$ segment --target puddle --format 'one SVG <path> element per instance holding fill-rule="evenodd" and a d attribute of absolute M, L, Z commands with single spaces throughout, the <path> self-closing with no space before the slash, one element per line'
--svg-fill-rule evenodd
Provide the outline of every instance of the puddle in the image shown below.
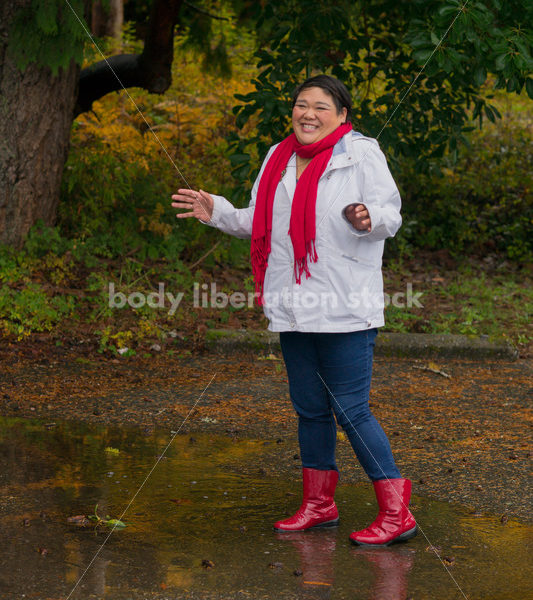
<path fill-rule="evenodd" d="M 355 548 L 346 539 L 356 524 L 365 526 L 374 513 L 374 501 L 370 486 L 340 485 L 336 496 L 342 519 L 338 529 L 278 535 L 270 529 L 273 522 L 298 507 L 299 488 L 280 479 L 244 476 L 239 467 L 254 460 L 259 473 L 265 441 L 239 440 L 214 435 L 178 435 L 147 481 L 146 477 L 173 435 L 168 430 L 144 435 L 140 431 L 69 423 L 49 423 L 19 419 L 0 419 L 0 598 L 78 599 L 273 598 L 391 600 L 459 599 L 525 599 L 533 596 L 530 562 L 533 528 L 511 520 L 502 525 L 497 517 L 477 517 L 449 504 L 414 498 L 418 522 L 432 544 L 439 547 L 449 574 L 421 534 L 409 543 L 381 549 Z M 119 517 L 141 484 L 142 488 L 124 516 L 127 528 L 110 533 L 106 527 L 82 529 L 66 522 L 69 516 L 91 513 L 97 503 L 99 515 Z M 71 591 L 91 563 L 80 584 Z"/>

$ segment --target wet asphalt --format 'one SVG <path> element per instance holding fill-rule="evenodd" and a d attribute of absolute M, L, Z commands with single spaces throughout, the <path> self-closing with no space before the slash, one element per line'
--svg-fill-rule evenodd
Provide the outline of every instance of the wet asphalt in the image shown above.
<path fill-rule="evenodd" d="M 241 439 L 250 438 L 265 440 L 265 449 L 260 459 L 249 461 L 239 467 L 243 473 L 253 476 L 279 476 L 294 483 L 295 492 L 299 492 L 300 466 L 296 433 L 297 421 L 290 403 L 286 373 L 279 355 L 262 356 L 247 352 L 231 356 L 201 355 L 178 355 L 123 359 L 54 354 L 31 356 L 4 355 L 0 383 L 0 415 L 36 417 L 51 421 L 58 419 L 133 427 L 147 432 L 162 427 L 190 434 L 210 432 Z M 394 454 L 403 476 L 413 480 L 413 494 L 461 505 L 473 513 L 487 513 L 500 517 L 532 522 L 533 493 L 530 481 L 533 414 L 531 405 L 533 382 L 531 361 L 390 358 L 376 357 L 374 364 L 371 407 L 389 437 Z M 342 484 L 369 485 L 366 477 L 356 460 L 343 432 L 339 430 L 337 454 Z"/>

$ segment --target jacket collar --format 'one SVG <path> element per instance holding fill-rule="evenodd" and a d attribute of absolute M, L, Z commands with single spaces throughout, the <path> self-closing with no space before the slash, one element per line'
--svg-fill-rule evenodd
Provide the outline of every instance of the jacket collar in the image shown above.
<path fill-rule="evenodd" d="M 356 155 L 353 148 L 353 140 L 364 136 L 358 132 L 350 131 L 340 139 L 338 143 L 334 146 L 332 156 L 320 179 L 321 179 L 333 170 L 350 166 L 356 164 Z M 294 153 L 290 158 L 287 164 L 286 171 L 281 180 L 289 197 L 292 198 L 295 192 L 296 180 L 295 174 L 296 170 L 296 156 Z"/>
<path fill-rule="evenodd" d="M 365 137 L 359 133 L 354 131 L 350 131 L 335 145 L 331 159 L 326 168 L 322 176 L 326 175 L 331 171 L 335 169 L 342 168 L 356 164 L 356 155 L 353 146 L 353 141 L 359 137 Z"/>

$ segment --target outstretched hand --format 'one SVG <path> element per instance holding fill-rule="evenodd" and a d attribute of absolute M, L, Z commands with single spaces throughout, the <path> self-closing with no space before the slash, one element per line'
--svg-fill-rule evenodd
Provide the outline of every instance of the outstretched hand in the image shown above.
<path fill-rule="evenodd" d="M 353 204 L 348 206 L 345 210 L 345 214 L 347 218 L 350 222 L 354 228 L 360 231 L 364 231 L 371 232 L 371 219 L 368 210 L 364 204 Z"/>
<path fill-rule="evenodd" d="M 213 211 L 214 201 L 211 195 L 201 190 L 197 191 L 190 189 L 179 189 L 177 194 L 170 196 L 174 202 L 170 203 L 172 207 L 186 210 L 189 212 L 181 212 L 176 214 L 176 218 L 185 218 L 194 217 L 204 222 L 210 222 Z"/>

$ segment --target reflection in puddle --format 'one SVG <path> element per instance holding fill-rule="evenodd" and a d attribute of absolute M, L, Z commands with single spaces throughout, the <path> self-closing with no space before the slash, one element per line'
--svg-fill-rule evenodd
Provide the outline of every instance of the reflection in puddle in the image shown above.
<path fill-rule="evenodd" d="M 348 540 L 349 533 L 360 523 L 365 523 L 375 512 L 371 486 L 340 485 L 336 494 L 342 521 L 338 529 L 276 534 L 271 524 L 300 505 L 294 483 L 260 476 L 261 454 L 268 441 L 240 440 L 205 434 L 178 436 L 124 516 L 127 528 L 112 533 L 71 597 L 76 599 L 177 598 L 284 598 L 386 600 L 464 598 L 422 534 L 407 544 L 378 549 L 353 547 Z M 172 432 L 141 433 L 137 431 L 64 423 L 51 424 L 19 419 L 0 419 L 0 529 L 3 537 L 0 558 L 0 598 L 66 598 L 106 540 L 109 529 L 80 528 L 66 522 L 69 516 L 92 513 L 98 503 L 98 514 L 119 517 L 170 440 Z M 416 499 L 416 515 L 424 533 L 446 559 L 449 570 L 468 599 L 524 599 L 532 594 L 528 558 L 531 554 L 532 528 L 513 521 L 503 525 L 494 517 L 475 517 L 445 503 Z M 257 477 L 241 474 L 241 467 L 253 461 L 258 465 Z"/>

